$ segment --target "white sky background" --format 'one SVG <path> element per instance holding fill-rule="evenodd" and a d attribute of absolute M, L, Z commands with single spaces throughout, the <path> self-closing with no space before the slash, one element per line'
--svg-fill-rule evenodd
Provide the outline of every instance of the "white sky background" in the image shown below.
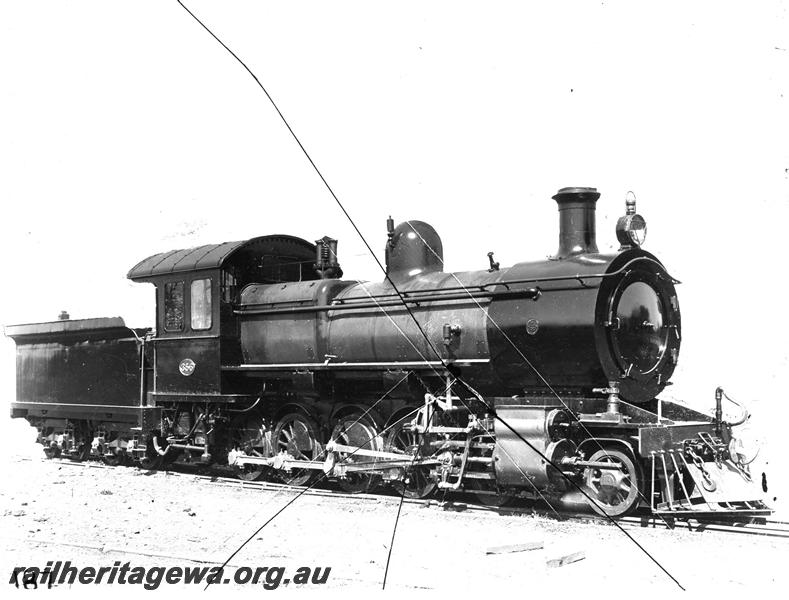
<path fill-rule="evenodd" d="M 599 249 L 615 248 L 614 226 L 632 189 L 649 226 L 645 248 L 656 254 L 679 280 L 684 340 L 671 394 L 703 409 L 711 408 L 716 384 L 753 405 L 753 427 L 764 432 L 777 462 L 789 412 L 789 364 L 785 254 L 789 208 L 789 23 L 784 2 L 543 2 L 191 2 L 187 4 L 242 58 L 264 83 L 381 259 L 387 218 L 428 220 L 442 236 L 448 270 L 484 269 L 489 249 L 504 266 L 554 253 L 558 244 L 558 216 L 552 195 L 563 186 L 596 186 L 604 194 L 597 205 Z M 53 320 L 63 308 L 75 318 L 122 315 L 131 326 L 153 323 L 153 287 L 124 279 L 129 268 L 147 256 L 164 250 L 283 232 L 313 240 L 328 234 L 337 238 L 345 277 L 379 280 L 378 269 L 252 79 L 176 2 L 102 2 L 4 2 L 0 8 L 0 187 L 4 294 L 0 295 L 0 324 Z M 13 341 L 0 338 L 1 397 L 13 398 Z"/>

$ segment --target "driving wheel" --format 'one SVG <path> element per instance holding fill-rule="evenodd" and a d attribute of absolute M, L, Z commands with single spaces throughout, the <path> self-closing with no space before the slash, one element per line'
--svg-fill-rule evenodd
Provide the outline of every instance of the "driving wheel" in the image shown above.
<path fill-rule="evenodd" d="M 372 420 L 357 413 L 341 418 L 337 423 L 332 434 L 332 439 L 339 444 L 367 450 L 381 451 L 383 445 L 380 439 L 378 430 Z M 380 476 L 357 472 L 347 474 L 345 478 L 341 478 L 338 482 L 341 488 L 348 493 L 357 493 L 368 492 L 374 489 L 380 481 Z M 364 456 L 350 452 L 338 452 L 337 462 L 347 465 L 360 465 L 373 466 L 378 462 L 374 457 Z"/>
<path fill-rule="evenodd" d="M 302 413 L 290 413 L 281 418 L 274 430 L 273 437 L 274 450 L 275 454 L 285 453 L 297 461 L 315 461 L 323 459 L 323 449 L 318 440 L 317 427 L 311 419 Z M 299 469 L 294 467 L 289 473 L 283 472 L 282 477 L 283 481 L 290 485 L 300 486 L 307 485 L 319 475 L 320 471 L 312 469 Z"/>
<path fill-rule="evenodd" d="M 414 461 L 426 455 L 422 435 L 412 431 L 406 427 L 410 423 L 410 419 L 402 419 L 390 429 L 385 446 L 387 452 L 402 454 L 404 459 L 410 459 Z M 416 465 L 404 467 L 404 480 L 391 482 L 392 487 L 399 493 L 410 499 L 424 498 L 431 494 L 436 488 L 438 484 L 429 475 L 429 468 Z"/>

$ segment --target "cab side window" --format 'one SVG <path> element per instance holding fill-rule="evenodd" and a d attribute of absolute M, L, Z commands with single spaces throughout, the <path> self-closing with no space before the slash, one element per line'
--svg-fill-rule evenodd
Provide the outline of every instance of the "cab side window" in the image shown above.
<path fill-rule="evenodd" d="M 212 325 L 212 287 L 210 278 L 193 280 L 191 284 L 190 304 L 191 308 L 191 326 L 192 330 L 203 330 L 210 329 Z"/>
<path fill-rule="evenodd" d="M 168 332 L 179 332 L 184 330 L 184 282 L 169 282 L 165 284 L 164 291 L 164 329 Z"/>

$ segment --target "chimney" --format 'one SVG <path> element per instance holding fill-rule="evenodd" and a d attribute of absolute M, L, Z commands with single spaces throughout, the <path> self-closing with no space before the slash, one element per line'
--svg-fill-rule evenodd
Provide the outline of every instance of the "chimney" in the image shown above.
<path fill-rule="evenodd" d="M 557 203 L 560 216 L 559 249 L 557 253 L 553 258 L 558 260 L 581 254 L 598 252 L 596 241 L 595 213 L 596 203 L 600 195 L 595 188 L 581 187 L 567 187 L 559 190 L 553 198 Z"/>

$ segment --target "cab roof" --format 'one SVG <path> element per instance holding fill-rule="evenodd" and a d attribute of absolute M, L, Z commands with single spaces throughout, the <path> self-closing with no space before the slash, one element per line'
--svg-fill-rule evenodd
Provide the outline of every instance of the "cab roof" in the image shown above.
<path fill-rule="evenodd" d="M 127 277 L 134 281 L 146 281 L 170 274 L 221 268 L 231 263 L 251 265 L 258 264 L 267 259 L 274 259 L 279 262 L 292 261 L 296 263 L 315 262 L 315 245 L 301 238 L 287 235 L 268 235 L 241 241 L 236 241 L 205 245 L 193 248 L 173 250 L 153 255 L 141 261 L 128 272 Z"/>

